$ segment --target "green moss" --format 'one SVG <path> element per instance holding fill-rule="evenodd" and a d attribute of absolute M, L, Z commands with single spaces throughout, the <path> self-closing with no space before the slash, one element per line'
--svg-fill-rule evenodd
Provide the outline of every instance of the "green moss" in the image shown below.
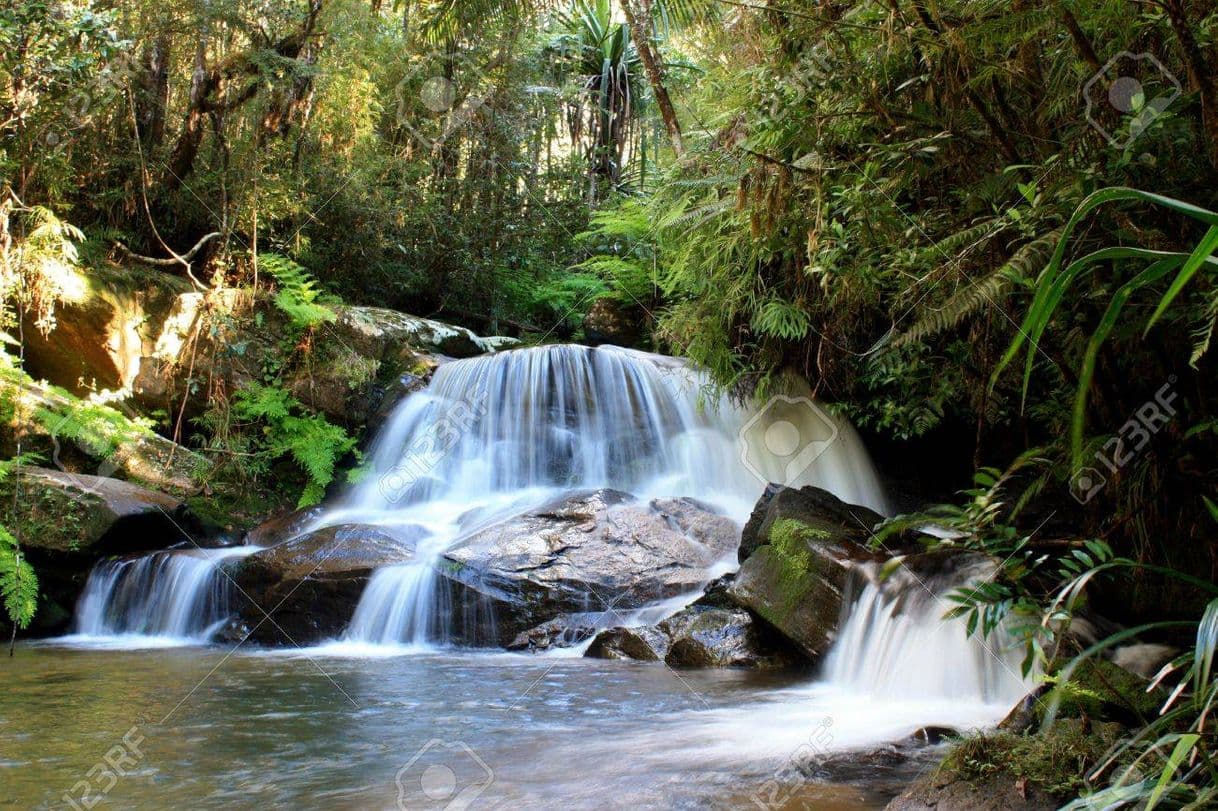
<path fill-rule="evenodd" d="M 1121 733 L 1122 727 L 1116 724 L 1092 724 L 1080 719 L 1071 719 L 1057 723 L 1044 732 L 1022 735 L 1005 732 L 972 736 L 962 740 L 953 747 L 940 766 L 941 770 L 967 781 L 983 781 L 996 776 L 1014 780 L 1025 779 L 1057 798 L 1066 799 L 1077 796 L 1088 786 L 1084 776 L 1105 755 Z"/>
<path fill-rule="evenodd" d="M 77 551 L 90 545 L 100 537 L 109 522 L 104 510 L 98 509 L 103 502 L 99 497 L 82 491 L 70 494 L 61 487 L 27 476 L 21 476 L 19 482 L 15 476 L 0 483 L 0 522 L 19 538 L 23 546 L 59 552 Z M 20 493 L 14 502 L 14 491 L 19 485 Z"/>
<path fill-rule="evenodd" d="M 769 545 L 772 565 L 777 567 L 776 585 L 781 597 L 781 604 L 785 612 L 793 611 L 805 596 L 810 584 L 808 576 L 814 573 L 815 557 L 809 549 L 808 542 L 812 540 L 823 540 L 829 537 L 828 533 L 812 527 L 796 519 L 778 519 L 772 526 L 769 533 Z"/>
<path fill-rule="evenodd" d="M 1065 682 L 1052 676 L 1048 679 L 1056 687 L 1037 701 L 1033 709 L 1038 723 L 1043 723 L 1051 707 L 1056 705 L 1056 718 L 1080 718 L 1105 719 L 1129 721 L 1150 719 L 1156 716 L 1164 698 L 1163 690 L 1146 692 L 1146 680 L 1106 660 L 1093 658 L 1082 662 Z M 1050 668 L 1050 673 L 1057 672 L 1064 663 L 1058 663 Z"/>

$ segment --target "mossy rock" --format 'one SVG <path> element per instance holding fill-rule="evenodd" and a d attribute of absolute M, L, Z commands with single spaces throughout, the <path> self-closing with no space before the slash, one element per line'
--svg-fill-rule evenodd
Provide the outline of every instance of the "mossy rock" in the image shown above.
<path fill-rule="evenodd" d="M 887 811 L 1005 811 L 1012 809 L 1049 811 L 1078 796 L 1087 786 L 1083 775 L 1101 760 L 1125 730 L 1117 723 L 1093 723 L 1083 719 L 1066 719 L 1041 732 L 1020 734 L 1005 731 L 968 737 L 953 746 L 936 771 L 921 778 L 887 806 Z"/>
<path fill-rule="evenodd" d="M 1056 707 L 1055 717 L 1059 719 L 1073 719 L 1084 718 L 1118 722 L 1128 725 L 1137 725 L 1155 717 L 1166 698 L 1166 691 L 1159 689 L 1147 692 L 1149 681 L 1104 659 L 1089 658 L 1076 667 L 1066 682 L 1055 682 L 1053 688 L 1035 700 L 1032 709 L 1037 724 L 1044 724 L 1050 709 Z M 1049 672 L 1060 672 L 1060 666 L 1052 666 Z"/>

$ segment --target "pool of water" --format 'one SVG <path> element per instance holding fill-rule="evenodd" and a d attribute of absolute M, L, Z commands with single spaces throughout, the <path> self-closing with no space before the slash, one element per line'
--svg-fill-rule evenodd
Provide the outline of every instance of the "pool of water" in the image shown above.
<path fill-rule="evenodd" d="M 26 644 L 4 663 L 5 690 L 0 695 L 0 803 L 17 807 L 134 808 L 267 807 L 390 808 L 625 807 L 880 808 L 920 766 L 915 762 L 882 774 L 865 770 L 846 779 L 803 777 L 793 764 L 808 756 L 899 737 L 928 722 L 960 722 L 977 717 L 978 707 L 890 706 L 809 683 L 809 675 L 769 675 L 727 670 L 673 671 L 661 664 L 471 652 L 374 652 L 346 646 L 285 652 L 197 647 L 131 649 L 132 641 Z"/>

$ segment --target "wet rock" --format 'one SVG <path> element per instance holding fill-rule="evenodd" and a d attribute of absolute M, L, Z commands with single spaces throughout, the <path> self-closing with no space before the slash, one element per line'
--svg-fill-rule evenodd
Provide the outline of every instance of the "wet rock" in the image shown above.
<path fill-rule="evenodd" d="M 95 562 L 103 557 L 142 553 L 180 544 L 207 544 L 204 526 L 178 498 L 121 480 L 26 466 L 0 486 L 0 522 L 21 539 L 22 548 L 38 574 L 42 599 L 34 630 L 46 633 L 65 629 L 71 612 Z M 18 509 L 12 512 L 16 490 Z"/>
<path fill-rule="evenodd" d="M 599 633 L 585 655 L 592 658 L 646 661 L 662 661 L 668 653 L 669 639 L 666 633 L 653 626 L 630 627 L 632 628 L 619 627 L 606 630 Z"/>
<path fill-rule="evenodd" d="M 644 504 L 628 494 L 612 490 L 580 491 L 476 533 L 444 553 L 439 573 L 471 594 L 493 603 L 500 645 L 511 642 L 519 632 L 567 613 L 610 609 L 624 611 L 697 590 L 706 580 L 711 567 L 735 547 L 737 526 L 729 519 L 690 499 L 660 499 Z"/>
<path fill-rule="evenodd" d="M 326 510 L 322 505 L 316 505 L 291 511 L 265 521 L 246 533 L 243 541 L 245 545 L 267 548 L 292 539 L 302 534 L 317 522 Z"/>
<path fill-rule="evenodd" d="M 780 668 L 793 664 L 793 658 L 769 644 L 765 634 L 748 612 L 738 609 L 724 609 L 693 605 L 659 624 L 658 630 L 669 638 L 669 646 L 663 660 L 672 667 L 746 667 L 760 669 Z"/>
<path fill-rule="evenodd" d="M 883 519 L 866 507 L 846 504 L 826 491 L 809 486 L 798 490 L 770 487 L 762 497 L 744 529 L 740 553 L 744 561 L 726 592 L 735 604 L 754 613 L 796 645 L 803 655 L 814 659 L 824 654 L 831 644 L 843 612 L 843 601 L 852 569 L 861 562 L 878 561 L 881 557 L 866 547 L 871 527 Z"/>
<path fill-rule="evenodd" d="M 779 640 L 745 611 L 737 608 L 718 608 L 695 603 L 655 626 L 621 627 L 606 630 L 598 634 L 586 655 L 593 658 L 628 659 L 643 661 L 663 661 L 671 667 L 693 668 L 714 667 L 745 667 L 757 669 L 776 669 L 796 664 L 799 658 L 783 648 Z"/>
<path fill-rule="evenodd" d="M 742 562 L 761 546 L 771 542 L 771 533 L 776 522 L 784 520 L 796 520 L 824 540 L 866 548 L 870 541 L 874 527 L 883 521 L 883 516 L 864 506 L 847 504 L 827 490 L 811 486 L 796 489 L 771 484 L 759 499 L 742 531 L 738 558 Z"/>
<path fill-rule="evenodd" d="M 252 641 L 267 644 L 304 644 L 338 636 L 346 626 L 372 573 L 379 567 L 412 561 L 416 542 L 426 534 L 420 527 L 386 528 L 355 524 L 327 527 L 296 537 L 244 558 L 237 564 L 235 579 L 248 598 L 240 610 L 240 620 L 250 626 Z M 269 620 L 264 612 L 273 612 Z"/>
<path fill-rule="evenodd" d="M 603 613 L 589 612 L 561 616 L 518 634 L 514 640 L 506 646 L 508 650 L 538 652 L 552 649 L 573 647 L 585 641 L 594 635 L 609 622 L 612 615 L 607 616 Z"/>

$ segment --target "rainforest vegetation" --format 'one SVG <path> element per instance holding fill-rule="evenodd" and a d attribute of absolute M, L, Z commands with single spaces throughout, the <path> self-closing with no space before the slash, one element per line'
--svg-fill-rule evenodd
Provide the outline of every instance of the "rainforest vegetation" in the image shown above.
<path fill-rule="evenodd" d="M 1 475 L 50 460 L 49 425 L 104 460 L 127 435 L 170 438 L 195 454 L 218 522 L 318 499 L 360 471 L 359 426 L 325 413 L 288 381 L 326 360 L 327 329 L 340 305 L 380 306 L 530 343 L 591 341 L 594 323 L 614 322 L 636 347 L 687 357 L 740 402 L 765 398 L 802 376 L 824 403 L 852 420 L 902 484 L 943 506 L 891 519 L 878 541 L 933 520 L 1004 563 L 996 581 L 956 596 L 975 634 L 1015 619 L 1032 668 L 1100 655 L 1106 643 L 1072 650 L 1062 630 L 1084 603 L 1181 651 L 1160 678 L 1171 695 L 1071 785 L 1096 808 L 1115 799 L 1200 808 L 1215 801 L 1213 705 L 1218 696 L 1218 392 L 1213 391 L 1218 275 L 1218 8 L 1202 0 L 365 0 L 8 0 L 0 10 L 0 322 L 7 430 Z M 234 389 L 184 369 L 186 394 L 153 409 L 88 380 L 61 381 L 37 407 L 15 394 L 33 383 L 25 354 L 74 294 L 70 280 L 118 268 L 166 278 L 210 302 L 220 342 L 233 318 L 279 319 L 278 351 L 256 379 Z M 0 529 L 0 589 L 15 633 L 38 611 L 38 574 L 21 555 L 21 522 Z M 374 378 L 378 370 L 343 362 L 346 376 Z"/>

